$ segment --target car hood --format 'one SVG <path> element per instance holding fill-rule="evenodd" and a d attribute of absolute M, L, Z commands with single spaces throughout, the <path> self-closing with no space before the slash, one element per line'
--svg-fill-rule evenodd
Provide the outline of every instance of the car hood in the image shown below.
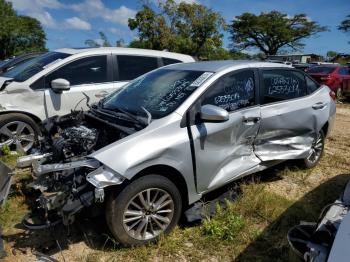
<path fill-rule="evenodd" d="M 0 76 L 0 87 L 2 87 L 5 82 L 11 80 L 13 80 L 13 78 L 11 78 Z"/>

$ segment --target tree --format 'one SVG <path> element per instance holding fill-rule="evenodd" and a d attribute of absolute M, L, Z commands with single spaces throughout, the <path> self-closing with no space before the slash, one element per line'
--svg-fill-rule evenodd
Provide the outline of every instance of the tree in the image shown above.
<path fill-rule="evenodd" d="M 334 51 L 328 51 L 326 55 L 327 56 L 327 60 L 330 61 L 336 57 L 338 53 Z"/>
<path fill-rule="evenodd" d="M 95 48 L 96 47 L 111 47 L 111 45 L 107 37 L 104 33 L 100 31 L 99 34 L 100 38 L 96 40 L 88 39 L 85 41 L 85 45 Z"/>
<path fill-rule="evenodd" d="M 206 59 L 214 52 L 222 53 L 223 36 L 222 31 L 225 27 L 225 22 L 221 15 L 202 5 L 195 3 L 192 4 L 184 2 L 177 3 L 173 0 L 167 0 L 159 3 L 159 14 L 148 5 L 144 4 L 142 10 L 140 10 L 133 19 L 129 19 L 128 23 L 130 30 L 138 30 L 138 39 L 131 42 L 129 46 L 134 47 L 162 50 L 166 49 L 170 51 L 184 53 Z"/>
<path fill-rule="evenodd" d="M 282 49 L 300 50 L 304 45 L 301 41 L 306 38 L 327 30 L 327 28 L 319 25 L 317 22 L 311 21 L 308 18 L 305 14 L 298 14 L 291 17 L 286 14 L 281 13 L 277 11 L 271 11 L 271 12 L 258 15 L 250 13 L 244 13 L 240 16 L 236 16 L 229 27 L 229 30 L 231 35 L 232 47 L 235 49 L 241 50 L 249 48 L 257 48 L 266 55 L 275 55 Z"/>
<path fill-rule="evenodd" d="M 4 0 L 0 0 L 0 60 L 10 57 L 17 54 L 32 51 L 41 51 L 45 50 L 45 46 L 46 38 L 45 33 L 39 21 L 34 18 L 26 16 L 19 16 L 14 10 L 11 3 L 9 3 Z"/>
<path fill-rule="evenodd" d="M 345 20 L 344 19 L 338 27 L 339 30 L 346 33 L 350 32 L 350 15 L 348 15 Z"/>

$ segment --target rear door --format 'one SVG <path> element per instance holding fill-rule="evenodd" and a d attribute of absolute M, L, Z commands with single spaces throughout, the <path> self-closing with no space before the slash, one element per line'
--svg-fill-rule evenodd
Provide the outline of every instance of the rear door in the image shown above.
<path fill-rule="evenodd" d="M 318 86 L 315 82 L 301 72 L 291 69 L 285 69 L 277 68 L 275 69 L 264 69 L 260 70 L 261 88 L 261 120 L 259 132 L 254 143 L 255 151 L 256 155 L 263 161 L 304 158 L 308 156 L 313 142 L 318 132 L 328 120 L 329 95 L 324 96 L 317 90 Z"/>
<path fill-rule="evenodd" d="M 350 76 L 349 69 L 347 67 L 343 67 L 341 68 L 340 68 L 338 72 L 341 78 L 341 87 L 343 91 L 346 90 L 350 91 Z"/>
<path fill-rule="evenodd" d="M 260 122 L 260 106 L 256 104 L 256 80 L 254 70 L 243 70 L 227 74 L 216 81 L 208 90 L 196 104 L 193 112 L 199 112 L 201 106 L 209 104 L 221 107 L 229 112 L 229 120 L 221 123 L 205 123 L 197 122 L 190 126 L 195 154 L 195 162 L 198 177 L 197 182 L 197 188 L 198 192 L 204 192 L 219 187 L 259 164 L 260 160 L 256 157 L 253 151 L 253 142 L 258 131 Z"/>

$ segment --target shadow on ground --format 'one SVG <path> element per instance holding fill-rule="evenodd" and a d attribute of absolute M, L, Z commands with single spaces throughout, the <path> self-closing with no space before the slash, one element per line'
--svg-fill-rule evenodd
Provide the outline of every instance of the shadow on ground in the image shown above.
<path fill-rule="evenodd" d="M 350 174 L 340 174 L 323 183 L 313 190 L 306 194 L 300 199 L 292 205 L 279 217 L 274 221 L 259 235 L 257 239 L 253 242 L 239 255 L 235 261 L 297 261 L 295 255 L 290 251 L 286 237 L 289 229 L 301 221 L 317 221 L 323 207 L 327 204 L 335 201 L 341 194 L 347 182 L 350 178 Z M 267 180 L 276 178 L 267 176 Z"/>

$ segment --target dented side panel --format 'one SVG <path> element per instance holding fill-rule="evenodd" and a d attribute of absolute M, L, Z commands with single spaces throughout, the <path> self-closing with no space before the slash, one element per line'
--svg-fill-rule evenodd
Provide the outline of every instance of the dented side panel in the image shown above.
<path fill-rule="evenodd" d="M 180 128 L 181 117 L 175 113 L 167 117 L 154 121 L 146 128 L 138 132 L 109 145 L 98 151 L 90 155 L 92 157 L 98 160 L 105 165 L 127 179 L 131 179 L 138 173 L 146 168 L 157 165 L 165 165 L 173 168 L 180 172 L 186 182 L 189 195 L 189 202 L 192 203 L 198 200 L 200 196 L 196 191 L 194 180 L 193 168 L 188 134 L 186 128 Z"/>
<path fill-rule="evenodd" d="M 261 123 L 259 132 L 254 144 L 256 155 L 263 161 L 276 160 L 299 159 L 306 158 L 308 155 L 314 140 L 317 134 L 328 121 L 330 117 L 335 114 L 335 105 L 330 96 L 328 87 L 323 87 L 311 95 L 302 98 L 266 105 L 261 107 Z"/>

